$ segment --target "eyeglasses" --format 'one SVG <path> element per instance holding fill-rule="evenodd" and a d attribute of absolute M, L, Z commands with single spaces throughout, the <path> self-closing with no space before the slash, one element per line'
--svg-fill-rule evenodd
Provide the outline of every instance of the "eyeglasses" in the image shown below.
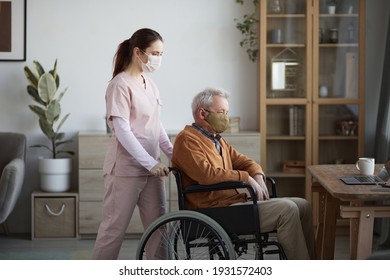
<path fill-rule="evenodd" d="M 206 112 L 210 113 L 214 113 L 228 115 L 228 112 L 224 111 L 220 110 L 222 111 L 217 112 L 213 112 L 208 110 L 204 108 L 203 108 Z"/>

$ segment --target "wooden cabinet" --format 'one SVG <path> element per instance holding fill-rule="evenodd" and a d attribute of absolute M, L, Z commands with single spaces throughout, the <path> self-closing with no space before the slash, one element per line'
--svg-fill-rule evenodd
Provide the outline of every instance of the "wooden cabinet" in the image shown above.
<path fill-rule="evenodd" d="M 304 167 L 313 164 L 342 163 L 354 163 L 358 157 L 364 155 L 364 50 L 365 0 L 339 0 L 334 14 L 329 13 L 326 0 L 307 0 L 285 1 L 260 0 L 260 19 L 260 130 L 262 134 L 261 143 L 261 160 L 268 176 L 274 177 L 278 185 L 278 196 L 293 195 L 304 197 L 311 201 L 311 178 L 307 175 Z M 275 9 L 274 4 L 282 6 Z"/>
<path fill-rule="evenodd" d="M 78 138 L 79 144 L 79 233 L 81 237 L 96 236 L 101 219 L 102 204 L 104 193 L 104 184 L 102 174 L 103 163 L 110 135 L 103 132 L 79 132 Z M 223 137 L 240 152 L 260 162 L 260 134 L 257 132 L 241 132 L 239 133 L 224 133 Z M 171 173 L 166 180 L 167 207 L 168 211 L 176 211 L 178 208 L 177 195 L 177 190 L 174 177 Z M 134 235 L 142 234 L 143 230 L 137 207 L 127 230 L 127 234 Z M 162 152 L 161 157 L 161 162 L 168 166 L 170 164 L 168 159 Z M 172 143 L 174 143 L 177 132 L 169 132 L 168 135 Z"/>
<path fill-rule="evenodd" d="M 81 238 L 85 238 L 96 235 L 102 218 L 102 206 L 104 194 L 104 183 L 102 173 L 103 164 L 108 142 L 111 135 L 104 132 L 86 132 L 79 132 L 78 138 L 79 156 L 79 233 Z M 138 209 L 136 209 L 126 233 L 129 234 L 142 234 L 143 230 L 142 224 L 139 216 Z"/>

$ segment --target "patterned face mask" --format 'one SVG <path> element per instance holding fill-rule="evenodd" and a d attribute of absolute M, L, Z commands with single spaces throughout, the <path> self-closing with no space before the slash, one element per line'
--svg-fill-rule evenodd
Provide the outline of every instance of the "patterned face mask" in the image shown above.
<path fill-rule="evenodd" d="M 206 120 L 215 131 L 217 133 L 221 133 L 225 131 L 228 128 L 229 124 L 229 119 L 227 115 L 223 113 L 217 113 L 206 110 L 208 113 L 209 111 L 208 117 L 207 115 Z"/>

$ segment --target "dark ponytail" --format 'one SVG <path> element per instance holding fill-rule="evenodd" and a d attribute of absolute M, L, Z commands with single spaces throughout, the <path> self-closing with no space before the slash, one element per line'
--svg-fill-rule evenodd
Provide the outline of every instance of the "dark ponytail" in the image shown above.
<path fill-rule="evenodd" d="M 124 41 L 119 45 L 116 53 L 114 57 L 114 65 L 113 78 L 119 73 L 124 71 L 128 67 L 132 60 L 133 50 L 136 47 L 144 51 L 154 42 L 158 40 L 163 41 L 161 35 L 157 32 L 151 29 L 145 28 L 136 31 L 131 37 L 131 38 Z"/>

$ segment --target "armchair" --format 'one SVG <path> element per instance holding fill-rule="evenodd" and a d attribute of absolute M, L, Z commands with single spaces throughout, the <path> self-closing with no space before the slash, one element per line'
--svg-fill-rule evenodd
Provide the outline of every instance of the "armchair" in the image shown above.
<path fill-rule="evenodd" d="M 21 192 L 24 179 L 25 171 L 26 136 L 24 134 L 7 132 L 0 132 L 0 206 L 0 223 L 3 227 L 5 235 L 9 234 L 6 222 L 7 218 L 13 210 Z"/>

